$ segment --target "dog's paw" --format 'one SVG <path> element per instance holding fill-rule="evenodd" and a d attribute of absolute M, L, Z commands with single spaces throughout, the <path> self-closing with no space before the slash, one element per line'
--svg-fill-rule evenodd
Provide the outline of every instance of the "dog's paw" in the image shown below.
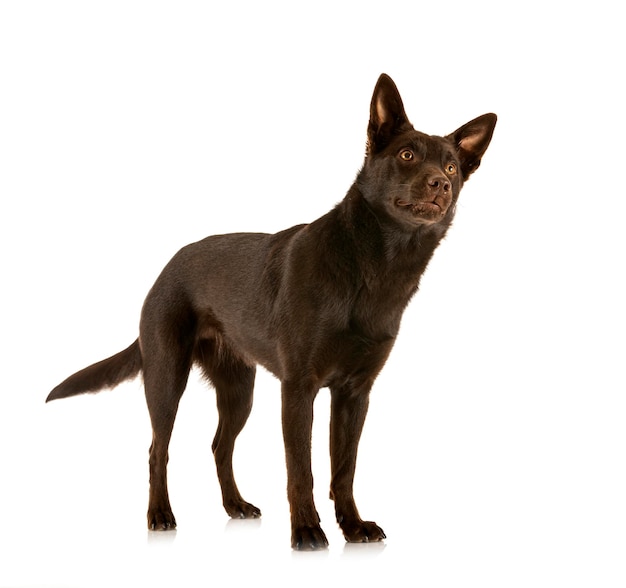
<path fill-rule="evenodd" d="M 233 501 L 223 505 L 228 515 L 232 518 L 236 519 L 259 518 L 261 517 L 261 512 L 259 508 L 243 500 L 239 501 Z"/>
<path fill-rule="evenodd" d="M 352 525 L 342 525 L 342 530 L 346 541 L 353 543 L 359 543 L 378 542 L 383 541 L 386 537 L 384 532 L 376 523 L 368 521 L 361 521 Z"/>
<path fill-rule="evenodd" d="M 172 530 L 176 528 L 176 520 L 171 510 L 159 509 L 156 509 L 148 511 L 148 528 L 155 531 Z"/>
<path fill-rule="evenodd" d="M 324 549 L 328 547 L 328 541 L 325 534 L 319 525 L 314 526 L 305 526 L 292 529 L 292 548 L 299 551 L 311 551 Z"/>

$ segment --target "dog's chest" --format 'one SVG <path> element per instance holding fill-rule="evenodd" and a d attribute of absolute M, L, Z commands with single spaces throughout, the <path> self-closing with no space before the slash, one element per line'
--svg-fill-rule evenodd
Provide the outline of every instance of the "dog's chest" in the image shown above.
<path fill-rule="evenodd" d="M 376 340 L 366 337 L 354 330 L 341 333 L 326 341 L 324 345 L 317 349 L 314 358 L 314 370 L 323 386 L 343 386 L 349 383 L 354 386 L 361 382 L 372 381 L 383 366 L 394 344 L 395 336 L 389 336 Z"/>

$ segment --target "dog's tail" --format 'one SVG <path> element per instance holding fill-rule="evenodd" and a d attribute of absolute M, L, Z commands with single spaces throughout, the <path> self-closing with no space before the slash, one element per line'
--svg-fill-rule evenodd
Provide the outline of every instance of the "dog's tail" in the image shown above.
<path fill-rule="evenodd" d="M 124 381 L 134 378 L 142 369 L 142 360 L 139 341 L 137 340 L 126 349 L 107 359 L 101 361 L 85 368 L 72 375 L 53 389 L 47 397 L 46 402 L 86 393 L 94 393 L 108 388 L 112 388 Z"/>

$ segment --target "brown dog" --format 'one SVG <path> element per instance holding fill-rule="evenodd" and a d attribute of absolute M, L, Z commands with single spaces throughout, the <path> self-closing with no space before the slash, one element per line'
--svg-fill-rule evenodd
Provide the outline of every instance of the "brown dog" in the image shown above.
<path fill-rule="evenodd" d="M 237 489 L 232 470 L 233 446 L 251 411 L 256 364 L 263 365 L 280 379 L 282 386 L 282 418 L 288 476 L 288 498 L 291 506 L 292 546 L 297 549 L 318 549 L 328 545 L 312 498 L 311 437 L 314 398 L 322 386 L 331 389 L 331 498 L 335 500 L 336 518 L 348 542 L 380 541 L 386 537 L 379 525 L 361 519 L 352 492 L 358 444 L 367 410 L 370 390 L 394 343 L 405 307 L 417 289 L 422 274 L 451 223 L 462 184 L 478 167 L 491 139 L 497 116 L 485 114 L 444 137 L 430 136 L 414 130 L 405 113 L 402 100 L 393 81 L 384 74 L 378 80 L 371 103 L 366 157 L 361 172 L 343 200 L 330 212 L 310 224 L 296 226 L 273 235 L 248 233 L 214 236 L 182 248 L 166 266 L 146 298 L 141 315 L 139 338 L 125 350 L 69 377 L 49 394 L 47 401 L 111 387 L 142 372 L 153 432 L 150 454 L 150 486 L 148 525 L 152 530 L 176 527 L 167 492 L 168 447 L 178 406 L 193 364 L 200 366 L 216 391 L 220 422 L 212 445 L 226 512 L 232 517 L 259 517 L 260 510 L 244 500 Z"/>

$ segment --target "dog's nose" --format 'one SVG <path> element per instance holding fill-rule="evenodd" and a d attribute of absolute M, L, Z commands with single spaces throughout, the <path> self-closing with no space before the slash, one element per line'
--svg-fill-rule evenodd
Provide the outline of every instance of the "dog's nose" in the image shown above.
<path fill-rule="evenodd" d="M 441 175 L 431 176 L 428 180 L 428 185 L 432 194 L 439 195 L 449 192 L 451 188 L 451 185 L 447 178 Z"/>

